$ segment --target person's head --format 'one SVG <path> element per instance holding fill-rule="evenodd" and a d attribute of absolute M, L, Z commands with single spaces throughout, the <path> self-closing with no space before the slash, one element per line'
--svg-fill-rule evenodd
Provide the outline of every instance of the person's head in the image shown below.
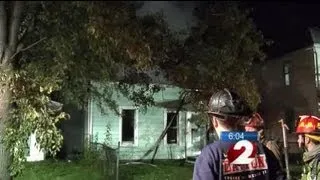
<path fill-rule="evenodd" d="M 264 121 L 262 117 L 261 117 L 259 113 L 253 113 L 251 117 L 250 117 L 248 121 L 244 122 L 244 125 L 245 131 L 250 132 L 257 132 L 259 136 L 259 139 L 264 139 L 265 136 L 264 131 Z"/>
<path fill-rule="evenodd" d="M 299 147 L 302 148 L 306 148 L 307 151 L 311 151 L 315 146 L 320 144 L 320 120 L 318 117 L 309 115 L 302 115 L 304 116 L 299 116 L 300 119 L 297 124 L 296 133 L 298 134 L 298 138 L 297 142 Z"/>
<path fill-rule="evenodd" d="M 244 124 L 245 131 L 250 131 L 248 132 L 256 131 L 260 131 L 264 129 L 264 121 L 262 117 L 261 117 L 259 113 L 253 113 L 249 120 Z"/>
<path fill-rule="evenodd" d="M 208 113 L 210 118 L 210 122 L 215 130 L 219 138 L 222 131 L 236 131 L 240 129 L 243 124 L 243 120 L 248 117 L 252 114 L 252 112 L 247 103 L 236 93 L 228 90 L 229 89 L 224 89 L 213 94 L 209 100 L 208 109 Z"/>

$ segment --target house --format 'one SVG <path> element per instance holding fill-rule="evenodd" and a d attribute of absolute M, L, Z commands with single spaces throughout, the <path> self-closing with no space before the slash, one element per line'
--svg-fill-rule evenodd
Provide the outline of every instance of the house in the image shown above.
<path fill-rule="evenodd" d="M 312 40 L 308 47 L 301 48 L 285 54 L 282 56 L 274 58 L 257 65 L 258 66 L 255 70 L 255 75 L 262 99 L 259 110 L 266 122 L 266 132 L 269 137 L 282 141 L 282 131 L 278 122 L 283 117 L 290 129 L 288 134 L 289 150 L 290 153 L 298 153 L 299 151 L 297 147 L 295 129 L 295 123 L 298 118 L 298 115 L 307 114 L 319 115 L 319 90 L 320 78 L 319 74 L 320 40 L 320 30 L 316 28 L 311 28 L 309 31 Z"/>
<path fill-rule="evenodd" d="M 202 126 L 197 125 L 191 121 L 197 118 L 196 113 L 189 105 L 185 105 L 179 112 L 178 116 L 174 117 L 180 102 L 179 96 L 182 89 L 178 87 L 170 85 L 162 85 L 163 89 L 153 95 L 155 105 L 144 109 L 135 106 L 133 102 L 129 100 L 121 94 L 113 93 L 113 97 L 117 102 L 119 114 L 109 108 L 103 113 L 95 100 L 89 101 L 87 109 L 79 111 L 67 105 L 63 109 L 71 114 L 71 119 L 64 121 L 62 125 L 64 139 L 63 152 L 66 156 L 78 152 L 82 152 L 85 140 L 89 140 L 100 143 L 107 143 L 109 147 L 118 148 L 118 142 L 120 142 L 120 160 L 137 160 L 143 157 L 146 152 L 153 146 L 167 125 L 167 124 L 172 117 L 174 119 L 165 136 L 161 142 L 156 154 L 155 159 L 183 159 L 186 157 L 192 157 L 197 156 L 202 148 L 206 143 L 206 128 Z M 153 153 L 151 153 L 143 159 L 151 159 Z M 140 86 L 136 85 L 137 89 Z"/>
<path fill-rule="evenodd" d="M 171 118 L 173 118 L 173 121 L 161 143 L 155 158 L 158 159 L 181 159 L 186 157 L 184 156 L 194 156 L 198 154 L 204 145 L 205 128 L 198 127 L 193 123 L 189 121 L 195 112 L 187 108 L 183 108 L 175 118 L 178 103 L 173 103 L 179 101 L 180 88 L 166 85 L 164 89 L 154 95 L 155 106 L 149 107 L 144 110 L 134 106 L 134 103 L 123 96 L 114 94 L 114 98 L 117 98 L 118 108 L 121 116 L 109 109 L 104 115 L 94 101 L 90 101 L 88 107 L 87 119 L 85 123 L 85 134 L 89 137 L 96 137 L 98 142 L 102 143 L 105 139 L 105 134 L 108 129 L 110 130 L 109 137 L 109 143 L 111 147 L 117 147 L 119 141 L 120 143 L 120 159 L 131 160 L 139 160 L 155 143 Z M 152 153 L 145 158 L 148 159 L 152 157 Z"/>

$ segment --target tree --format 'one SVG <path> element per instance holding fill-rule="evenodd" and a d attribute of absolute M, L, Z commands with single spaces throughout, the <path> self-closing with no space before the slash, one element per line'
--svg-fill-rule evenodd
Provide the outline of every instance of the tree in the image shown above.
<path fill-rule="evenodd" d="M 0 2 L 0 23 L 2 29 L 0 33 L 1 81 L 0 112 L 2 116 L 0 123 L 1 142 L 0 147 L 0 179 L 6 180 L 20 172 L 23 167 L 24 156 L 29 135 L 34 131 L 41 148 L 54 156 L 61 146 L 62 136 L 55 123 L 67 118 L 66 113 L 54 111 L 48 106 L 52 99 L 78 105 L 83 108 L 89 98 L 95 98 L 101 102 L 106 103 L 111 108 L 117 109 L 115 102 L 111 97 L 112 88 L 116 88 L 117 92 L 121 93 L 133 100 L 138 104 L 149 105 L 152 101 L 152 93 L 158 91 L 158 87 L 148 85 L 149 78 L 145 70 L 153 66 L 153 62 L 165 54 L 165 46 L 157 43 L 166 39 L 168 33 L 166 25 L 160 16 L 148 16 L 141 18 L 136 17 L 134 6 L 127 2 L 62 2 L 58 3 L 52 2 Z M 99 84 L 107 83 L 119 81 L 118 86 L 99 86 Z M 133 83 L 147 84 L 141 89 L 134 89 Z M 127 72 L 119 76 L 120 70 Z"/>
<path fill-rule="evenodd" d="M 167 77 L 181 86 L 193 90 L 188 97 L 189 103 L 194 105 L 196 109 L 200 112 L 199 117 L 200 122 L 195 123 L 208 124 L 206 112 L 207 108 L 206 103 L 213 92 L 225 88 L 233 89 L 241 95 L 249 104 L 254 112 L 260 102 L 260 96 L 257 85 L 254 80 L 254 75 L 252 69 L 252 64 L 256 61 L 264 60 L 265 55 L 261 48 L 269 45 L 269 41 L 264 39 L 262 33 L 257 30 L 250 16 L 250 10 L 241 7 L 241 4 L 234 2 L 215 2 L 205 7 L 203 11 L 199 11 L 198 16 L 200 21 L 198 26 L 194 27 L 190 36 L 187 40 L 180 44 L 179 49 L 179 55 L 174 59 L 168 59 L 168 61 L 160 66 L 167 72 Z"/>
<path fill-rule="evenodd" d="M 0 137 L 5 137 L 6 122 L 8 115 L 8 109 L 10 104 L 9 100 L 11 95 L 9 82 L 12 77 L 11 73 L 13 68 L 12 66 L 13 56 L 17 51 L 18 44 L 20 43 L 21 35 L 19 38 L 19 30 L 21 23 L 20 19 L 22 15 L 23 7 L 23 2 L 10 2 L 0 1 L 0 24 L 1 28 L 0 37 L 0 44 L 1 82 L 0 107 L 1 120 L 0 121 Z M 9 165 L 10 161 L 9 157 L 9 153 L 5 144 L 2 141 L 0 144 L 0 178 L 6 180 L 10 178 L 10 176 L 7 169 Z"/>
<path fill-rule="evenodd" d="M 202 100 L 208 99 L 208 96 L 213 92 L 223 88 L 229 88 L 235 90 L 248 100 L 252 108 L 255 109 L 260 100 L 251 69 L 254 61 L 261 60 L 266 56 L 261 49 L 265 44 L 262 34 L 256 28 L 253 22 L 249 17 L 250 11 L 241 8 L 239 4 L 235 2 L 214 2 L 202 10 L 198 16 L 200 21 L 198 25 L 192 29 L 192 33 L 187 40 L 179 44 L 175 52 L 176 56 L 167 60 L 160 65 L 162 69 L 166 72 L 168 78 L 177 84 L 183 87 L 201 91 L 194 91 L 193 96 L 198 102 L 200 94 Z"/>
<path fill-rule="evenodd" d="M 192 29 L 190 36 L 185 40 L 170 39 L 169 47 L 171 47 L 167 57 L 161 61 L 156 62 L 171 82 L 185 89 L 188 95 L 183 103 L 193 105 L 196 111 L 200 112 L 198 116 L 201 122 L 195 122 L 202 124 L 207 123 L 206 104 L 212 93 L 223 88 L 227 88 L 235 90 L 247 101 L 254 111 L 260 101 L 260 97 L 251 70 L 252 62 L 264 59 L 264 54 L 261 49 L 265 42 L 261 33 L 257 30 L 249 16 L 249 11 L 242 9 L 238 3 L 234 2 L 214 2 L 197 12 L 200 21 L 198 25 Z M 167 128 L 165 128 L 158 140 L 145 154 L 142 158 L 147 156 L 154 150 L 156 151 L 166 133 Z"/>

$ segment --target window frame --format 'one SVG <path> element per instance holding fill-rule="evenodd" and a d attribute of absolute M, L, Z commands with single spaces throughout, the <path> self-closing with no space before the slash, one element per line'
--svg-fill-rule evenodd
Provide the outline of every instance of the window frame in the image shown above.
<path fill-rule="evenodd" d="M 139 112 L 137 107 L 133 106 L 121 106 L 119 107 L 119 111 L 121 114 L 119 116 L 119 138 L 120 146 L 138 146 L 138 122 Z M 134 139 L 132 143 L 129 141 L 122 141 L 122 123 L 123 125 L 122 116 L 122 110 L 133 110 L 135 111 L 134 120 Z"/>
<path fill-rule="evenodd" d="M 291 67 L 290 63 L 286 62 L 285 62 L 283 66 L 284 83 L 285 86 L 290 86 L 291 84 Z M 287 82 L 287 78 L 288 76 L 288 80 Z"/>
<path fill-rule="evenodd" d="M 177 124 L 177 143 L 167 143 L 167 132 L 164 138 L 164 144 L 167 145 L 180 145 L 180 134 L 181 118 L 181 112 L 178 113 Z M 176 113 L 176 110 L 165 109 L 164 112 L 164 129 L 166 128 L 168 120 L 167 118 L 167 114 L 170 113 Z"/>

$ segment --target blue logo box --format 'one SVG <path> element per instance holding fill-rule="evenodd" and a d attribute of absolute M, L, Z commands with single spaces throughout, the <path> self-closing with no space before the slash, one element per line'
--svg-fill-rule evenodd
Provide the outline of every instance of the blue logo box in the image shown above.
<path fill-rule="evenodd" d="M 258 132 L 249 132 L 233 131 L 225 131 L 220 133 L 220 139 L 221 141 L 232 142 L 244 140 L 253 141 L 258 141 Z"/>

